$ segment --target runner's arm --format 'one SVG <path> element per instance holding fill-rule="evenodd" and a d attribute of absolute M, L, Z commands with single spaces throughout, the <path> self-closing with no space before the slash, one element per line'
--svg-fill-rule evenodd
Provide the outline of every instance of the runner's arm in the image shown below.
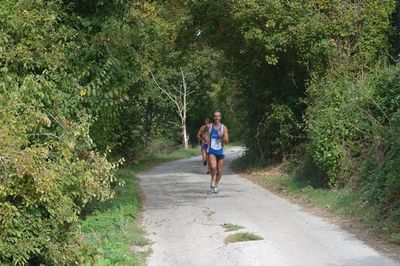
<path fill-rule="evenodd" d="M 222 139 L 222 140 L 224 144 L 228 144 L 229 142 L 229 138 L 228 129 L 225 125 L 223 134 Z"/>

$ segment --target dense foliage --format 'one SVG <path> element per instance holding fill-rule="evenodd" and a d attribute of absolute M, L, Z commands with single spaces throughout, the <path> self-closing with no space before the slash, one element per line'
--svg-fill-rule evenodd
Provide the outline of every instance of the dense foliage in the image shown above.
<path fill-rule="evenodd" d="M 67 25 L 68 16 L 62 2 L 28 1 L 3 1 L 0 10 L 1 31 L 0 58 L 1 75 L 0 82 L 0 132 L 1 136 L 0 143 L 1 168 L 0 179 L 0 207 L 2 215 L 0 219 L 0 263 L 5 264 L 10 263 L 19 265 L 42 263 L 56 265 L 76 264 L 85 259 L 85 250 L 79 227 L 79 216 L 82 208 L 93 199 L 104 200 L 112 196 L 111 184 L 114 180 L 113 171 L 116 165 L 110 164 L 104 156 L 93 150 L 93 142 L 89 134 L 92 113 L 85 111 L 84 91 L 92 84 L 83 82 L 85 65 L 76 62 L 77 51 L 80 51 L 80 36 L 72 23 Z"/>
<path fill-rule="evenodd" d="M 366 99 L 368 112 L 365 115 L 365 121 L 369 122 L 368 128 L 371 131 L 363 135 L 368 139 L 369 149 L 366 153 L 366 160 L 362 160 L 360 179 L 363 197 L 366 202 L 370 202 L 379 212 L 379 216 L 386 220 L 389 230 L 392 234 L 392 239 L 399 244 L 400 220 L 400 181 L 399 177 L 400 163 L 400 143 L 398 138 L 400 131 L 400 65 L 386 69 L 373 78 L 370 83 L 371 89 L 373 94 Z"/>
<path fill-rule="evenodd" d="M 380 217 L 399 225 L 399 140 L 399 65 L 393 65 L 391 44 L 397 43 L 389 38 L 399 36 L 392 24 L 396 0 L 349 1 L 335 0 L 290 1 L 274 0 L 205 1 L 49 0 L 2 0 L 0 7 L 0 168 L 0 263 L 21 265 L 28 264 L 69 265 L 91 260 L 79 227 L 82 211 L 88 203 L 113 197 L 114 169 L 119 158 L 136 161 L 149 153 L 177 145 L 182 138 L 174 105 L 156 88 L 151 73 L 161 86 L 178 87 L 183 69 L 191 94 L 188 99 L 187 125 L 191 143 L 196 144 L 195 136 L 204 119 L 214 109 L 220 109 L 233 139 L 242 139 L 247 148 L 246 157 L 250 162 L 263 164 L 299 155 L 312 161 L 315 170 L 322 173 L 320 182 L 332 187 L 347 186 L 360 192 L 361 200 L 381 210 Z"/>

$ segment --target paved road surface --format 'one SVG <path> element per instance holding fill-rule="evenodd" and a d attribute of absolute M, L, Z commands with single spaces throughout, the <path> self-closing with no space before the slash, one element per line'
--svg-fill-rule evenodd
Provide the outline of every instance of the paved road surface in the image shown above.
<path fill-rule="evenodd" d="M 379 266 L 392 265 L 400 265 L 380 254 L 337 226 L 330 224 L 322 219 L 306 213 L 299 207 L 234 174 L 229 168 L 230 161 L 241 154 L 240 148 L 234 148 L 227 152 L 225 171 L 219 187 L 221 194 L 213 195 L 208 193 L 209 179 L 199 157 L 166 163 L 140 174 L 140 184 L 145 195 L 143 224 L 153 242 L 152 248 L 153 252 L 148 261 L 148 265 L 172 266 L 211 265 L 239 265 L 248 266 L 257 265 L 288 266 L 303 265 L 308 266 L 317 265 L 342 266 L 373 265 Z M 238 232 L 251 232 L 261 236 L 264 240 L 224 244 L 224 239 L 233 232 L 226 232 L 220 225 L 225 223 L 236 224 L 245 227 Z"/>

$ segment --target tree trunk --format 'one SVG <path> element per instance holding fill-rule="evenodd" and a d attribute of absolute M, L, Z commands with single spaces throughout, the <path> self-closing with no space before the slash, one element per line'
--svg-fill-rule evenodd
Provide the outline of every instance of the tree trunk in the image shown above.
<path fill-rule="evenodd" d="M 182 122 L 183 140 L 184 148 L 187 149 L 189 148 L 189 137 L 186 130 L 186 120 L 183 120 Z"/>
<path fill-rule="evenodd" d="M 186 123 L 187 105 L 187 98 L 186 100 L 187 94 L 187 88 L 184 74 L 182 69 L 179 70 L 181 70 L 182 80 L 182 84 L 184 92 L 183 93 L 183 106 L 182 111 L 183 109 L 183 115 L 182 124 L 183 134 L 184 148 L 187 149 L 189 148 L 189 137 L 186 130 Z"/>

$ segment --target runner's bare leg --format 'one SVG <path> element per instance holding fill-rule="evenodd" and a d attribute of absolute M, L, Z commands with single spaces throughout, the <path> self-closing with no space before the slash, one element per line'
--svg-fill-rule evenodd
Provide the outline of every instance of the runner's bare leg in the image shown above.
<path fill-rule="evenodd" d="M 218 160 L 217 163 L 217 168 L 216 181 L 216 185 L 217 187 L 220 181 L 222 176 L 222 172 L 223 168 L 224 160 Z"/>
<path fill-rule="evenodd" d="M 210 183 L 213 185 L 211 186 L 215 186 L 216 182 L 217 168 L 217 163 L 216 156 L 211 154 L 209 156 L 209 160 L 210 174 L 211 178 Z"/>

